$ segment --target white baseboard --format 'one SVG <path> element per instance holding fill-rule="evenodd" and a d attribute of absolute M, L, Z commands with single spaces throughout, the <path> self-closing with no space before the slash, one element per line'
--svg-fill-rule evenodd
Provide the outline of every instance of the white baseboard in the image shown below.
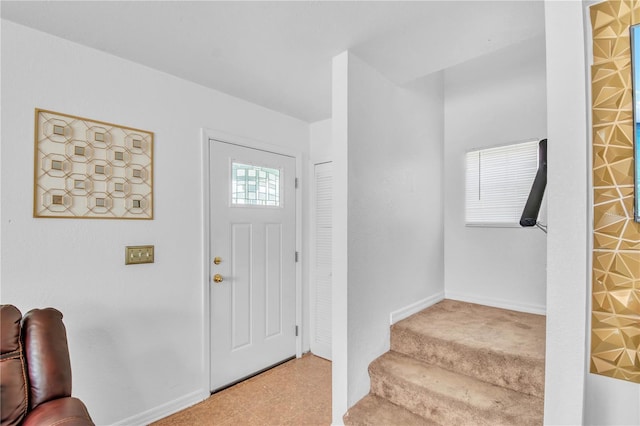
<path fill-rule="evenodd" d="M 390 324 L 392 325 L 406 318 L 441 301 L 445 298 L 444 292 L 440 292 L 427 298 L 420 300 L 398 310 L 394 311 L 390 313 Z"/>
<path fill-rule="evenodd" d="M 196 404 L 210 397 L 210 393 L 207 391 L 196 391 L 192 393 L 185 395 L 174 400 L 148 410 L 117 422 L 113 423 L 114 426 L 122 426 L 147 425 Z"/>
<path fill-rule="evenodd" d="M 330 344 L 326 344 L 315 342 L 314 347 L 310 352 L 317 356 L 330 361 L 332 360 L 332 351 L 331 346 Z"/>
<path fill-rule="evenodd" d="M 542 305 L 531 304 L 515 302 L 506 300 L 479 296 L 461 293 L 445 291 L 445 297 L 449 299 L 478 304 L 521 312 L 543 315 L 546 315 L 546 307 Z"/>

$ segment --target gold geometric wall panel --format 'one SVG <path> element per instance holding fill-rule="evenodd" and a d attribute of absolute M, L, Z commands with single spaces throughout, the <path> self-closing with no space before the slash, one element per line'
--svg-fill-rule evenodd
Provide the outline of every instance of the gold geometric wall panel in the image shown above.
<path fill-rule="evenodd" d="M 34 217 L 126 219 L 153 219 L 153 133 L 112 124 L 44 110 L 35 109 L 35 160 Z"/>
<path fill-rule="evenodd" d="M 634 127 L 631 64 L 630 26 L 640 22 L 640 1 L 607 1 L 593 6 L 590 10 L 593 38 L 593 64 L 591 68 L 593 141 L 593 192 L 594 207 L 591 346 L 590 372 L 633 382 L 640 383 L 640 224 L 634 221 Z"/>

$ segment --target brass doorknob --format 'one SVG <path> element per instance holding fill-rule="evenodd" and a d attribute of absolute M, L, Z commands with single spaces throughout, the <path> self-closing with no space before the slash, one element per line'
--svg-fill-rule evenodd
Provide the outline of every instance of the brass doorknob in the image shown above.
<path fill-rule="evenodd" d="M 215 274 L 213 278 L 213 280 L 215 283 L 219 283 L 223 282 L 223 277 L 219 274 Z"/>

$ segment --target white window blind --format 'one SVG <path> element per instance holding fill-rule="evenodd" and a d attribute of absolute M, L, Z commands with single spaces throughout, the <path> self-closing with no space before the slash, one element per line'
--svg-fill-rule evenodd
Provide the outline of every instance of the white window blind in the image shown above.
<path fill-rule="evenodd" d="M 485 149 L 471 151 L 466 154 L 466 224 L 479 226 L 486 225 L 492 226 L 506 225 L 517 226 L 519 221 L 537 171 L 538 163 L 538 140 Z"/>

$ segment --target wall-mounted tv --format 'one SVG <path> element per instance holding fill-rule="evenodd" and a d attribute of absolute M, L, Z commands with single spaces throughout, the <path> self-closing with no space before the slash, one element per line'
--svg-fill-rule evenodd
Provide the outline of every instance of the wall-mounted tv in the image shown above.
<path fill-rule="evenodd" d="M 640 131 L 640 25 L 635 25 L 630 28 L 631 44 L 632 74 L 634 125 L 634 160 L 635 165 L 634 170 L 635 177 L 634 182 L 635 195 L 634 204 L 634 218 L 636 222 L 640 222 Z"/>

